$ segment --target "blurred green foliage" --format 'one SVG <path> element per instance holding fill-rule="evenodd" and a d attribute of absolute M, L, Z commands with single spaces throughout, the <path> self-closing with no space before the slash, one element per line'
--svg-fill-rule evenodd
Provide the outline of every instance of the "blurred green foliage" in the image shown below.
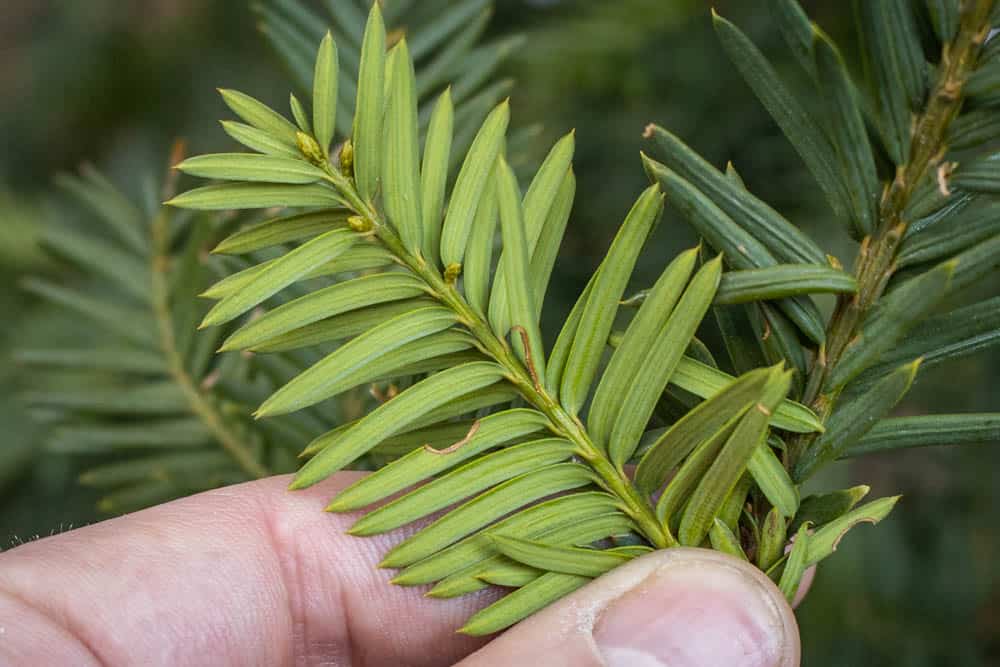
<path fill-rule="evenodd" d="M 142 175 L 158 170 L 174 137 L 184 137 L 202 153 L 229 144 L 213 119 L 222 115 L 215 86 L 275 91 L 272 102 L 286 89 L 280 67 L 255 31 L 253 15 L 242 0 L 141 0 L 127 4 L 111 0 L 10 0 L 0 35 L 6 46 L 0 58 L 0 132 L 5 148 L 0 157 L 0 303 L 7 322 L 0 334 L 0 416 L 6 433 L 0 452 L 0 547 L 98 519 L 92 494 L 75 483 L 77 471 L 69 460 L 38 451 L 44 424 L 36 424 L 16 400 L 27 379 L 10 357 L 14 344 L 87 336 L 78 324 L 33 302 L 17 286 L 22 275 L 63 271 L 36 247 L 37 223 L 50 212 L 51 175 L 87 160 L 99 163 L 128 188 L 139 188 Z M 491 31 L 524 30 L 530 35 L 513 68 L 519 83 L 512 100 L 517 124 L 542 123 L 550 140 L 576 127 L 577 204 L 554 279 L 544 329 L 551 336 L 596 265 L 629 203 L 646 182 L 638 161 L 643 126 L 652 121 L 668 127 L 719 166 L 732 159 L 750 188 L 830 248 L 837 235 L 825 217 L 821 195 L 792 150 L 718 48 L 709 21 L 707 4 L 696 0 L 584 0 L 556 2 L 500 0 Z M 995 561 L 1000 542 L 994 507 L 1000 507 L 1000 489 L 991 478 L 1000 461 L 994 448 L 952 449 L 879 455 L 835 467 L 816 486 L 864 480 L 873 486 L 873 497 L 903 492 L 905 501 L 878 531 L 859 530 L 824 566 L 800 615 L 806 665 L 986 666 L 1000 663 L 1000 588 Z M 997 410 L 1000 394 L 995 388 L 1000 369 L 996 356 L 977 355 L 947 369 L 924 373 L 901 412 Z M 730 1 L 717 4 L 782 64 L 779 38 L 761 4 Z M 686 226 L 668 216 L 659 228 L 642 282 L 648 284 L 653 268 L 693 241 Z M 841 4 L 816 1 L 803 3 L 813 18 L 849 48 L 850 16 Z"/>

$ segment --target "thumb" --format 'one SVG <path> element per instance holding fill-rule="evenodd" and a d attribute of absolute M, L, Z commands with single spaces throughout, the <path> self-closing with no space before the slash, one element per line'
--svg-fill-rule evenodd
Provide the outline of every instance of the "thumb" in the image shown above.
<path fill-rule="evenodd" d="M 675 548 L 652 553 L 613 571 L 514 627 L 460 664 L 470 667 L 482 667 L 519 664 L 591 666 L 670 667 L 798 667 L 800 652 L 798 629 L 791 609 L 777 587 L 760 570 L 729 556 L 705 549 Z"/>

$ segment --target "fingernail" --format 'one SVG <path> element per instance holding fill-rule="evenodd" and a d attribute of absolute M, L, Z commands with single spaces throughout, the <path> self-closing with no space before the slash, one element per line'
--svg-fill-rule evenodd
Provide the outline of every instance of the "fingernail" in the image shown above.
<path fill-rule="evenodd" d="M 723 665 L 746 667 L 781 667 L 798 664 L 797 644 L 790 641 L 790 632 L 796 632 L 791 614 L 775 587 L 763 579 L 764 575 L 735 561 L 706 552 L 702 555 L 671 559 L 636 587 L 612 603 L 603 613 L 594 632 L 595 640 L 608 666 L 655 667 L 717 667 Z M 796 655 L 789 655 L 793 643 Z"/>

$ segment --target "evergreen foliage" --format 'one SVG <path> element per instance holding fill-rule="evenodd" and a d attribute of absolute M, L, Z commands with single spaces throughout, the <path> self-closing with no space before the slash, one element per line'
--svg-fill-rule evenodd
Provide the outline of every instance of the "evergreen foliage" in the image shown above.
<path fill-rule="evenodd" d="M 88 473 L 136 504 L 192 490 L 214 462 L 218 484 L 289 466 L 285 448 L 302 445 L 293 490 L 310 486 L 349 466 L 378 469 L 331 499 L 330 512 L 365 511 L 350 531 L 360 536 L 384 533 L 423 518 L 435 518 L 383 557 L 399 585 L 432 584 L 431 597 L 455 597 L 493 585 L 514 589 L 462 627 L 469 634 L 495 633 L 643 552 L 677 546 L 710 546 L 760 566 L 791 600 L 806 569 L 830 555 L 850 527 L 883 519 L 898 501 L 894 496 L 860 504 L 869 488 L 860 486 L 800 498 L 800 486 L 831 460 L 897 448 L 997 440 L 997 414 L 889 416 L 922 368 L 978 351 L 998 339 L 993 300 L 952 305 L 997 268 L 995 113 L 1000 48 L 986 38 L 996 19 L 993 0 L 855 2 L 863 76 L 852 77 L 835 43 L 791 0 L 768 0 L 798 71 L 784 77 L 737 26 L 713 14 L 720 44 L 799 155 L 858 251 L 849 270 L 779 212 L 747 190 L 733 165 L 718 170 L 667 129 L 650 124 L 642 163 L 652 184 L 639 195 L 549 350 L 538 325 L 575 192 L 573 132 L 561 138 L 522 185 L 510 164 L 517 145 L 502 87 L 484 85 L 512 42 L 472 46 L 482 33 L 488 2 L 399 3 L 386 13 L 374 2 L 366 19 L 357 2 L 330 2 L 333 31 L 291 0 L 275 0 L 259 8 L 265 32 L 292 72 L 291 120 L 244 93 L 221 91 L 238 121 L 224 121 L 227 133 L 251 152 L 196 156 L 176 164 L 182 173 L 215 181 L 170 198 L 170 208 L 201 211 L 281 209 L 263 216 L 183 215 L 162 208 L 147 230 L 129 204 L 92 173 L 67 183 L 97 207 L 107 227 L 101 238 L 55 230 L 47 244 L 108 282 L 112 295 L 100 301 L 45 284 L 35 289 L 131 341 L 125 354 L 33 350 L 26 358 L 63 366 L 102 358 L 116 389 L 35 399 L 72 420 L 60 446 L 76 449 L 145 445 L 154 453 Z M 633 270 L 666 204 L 682 214 L 703 244 L 669 259 L 652 287 L 627 296 Z M 216 262 L 202 256 L 209 243 L 239 266 L 202 293 L 216 302 L 204 314 L 193 298 Z M 369 386 L 376 401 L 353 420 L 332 413 L 330 401 Z M 696 335 L 714 327 L 725 344 L 716 356 Z M 827 317 L 813 297 L 835 294 L 836 308 Z M 213 361 L 216 341 L 227 354 Z"/>

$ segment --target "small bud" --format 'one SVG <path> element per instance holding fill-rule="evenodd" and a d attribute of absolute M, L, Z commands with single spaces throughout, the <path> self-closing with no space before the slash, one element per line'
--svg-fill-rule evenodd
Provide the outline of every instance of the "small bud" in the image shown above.
<path fill-rule="evenodd" d="M 397 44 L 406 37 L 406 30 L 403 28 L 396 28 L 388 33 L 386 36 L 386 45 L 390 48 Z"/>
<path fill-rule="evenodd" d="M 450 285 L 454 285 L 462 271 L 462 264 L 457 262 L 452 262 L 445 268 L 444 277 L 445 281 Z"/>
<path fill-rule="evenodd" d="M 300 131 L 296 133 L 298 149 L 313 164 L 321 167 L 326 164 L 326 159 L 320 146 L 312 136 Z"/>
<path fill-rule="evenodd" d="M 349 217 L 347 221 L 350 228 L 352 230 L 359 233 L 366 233 L 372 230 L 373 226 L 371 221 L 361 216 L 354 215 Z"/>
<path fill-rule="evenodd" d="M 354 178 L 354 150 L 352 141 L 348 138 L 343 144 L 340 150 L 339 155 L 340 168 L 341 172 L 346 178 Z"/>

